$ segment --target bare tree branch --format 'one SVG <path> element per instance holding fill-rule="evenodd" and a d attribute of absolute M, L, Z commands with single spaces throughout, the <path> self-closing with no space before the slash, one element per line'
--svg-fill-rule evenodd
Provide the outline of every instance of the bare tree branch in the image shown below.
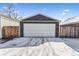
<path fill-rule="evenodd" d="M 2 14 L 6 15 L 11 18 L 19 20 L 19 19 L 23 17 L 20 16 L 20 13 L 18 11 L 20 10 L 16 10 L 15 6 L 12 4 L 7 5 L 2 11 Z"/>

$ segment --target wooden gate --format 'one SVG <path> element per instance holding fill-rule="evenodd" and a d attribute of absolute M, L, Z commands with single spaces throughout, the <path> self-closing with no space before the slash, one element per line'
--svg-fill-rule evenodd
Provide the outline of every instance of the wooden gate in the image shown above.
<path fill-rule="evenodd" d="M 17 37 L 19 37 L 20 33 L 19 30 L 19 26 L 4 26 L 2 29 L 2 38 L 7 39 L 11 39 Z"/>

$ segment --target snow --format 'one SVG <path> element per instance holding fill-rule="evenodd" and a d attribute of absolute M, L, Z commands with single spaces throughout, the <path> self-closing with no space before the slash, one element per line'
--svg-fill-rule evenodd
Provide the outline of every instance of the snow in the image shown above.
<path fill-rule="evenodd" d="M 79 56 L 79 40 L 77 39 L 73 39 L 59 38 L 14 38 L 16 39 L 7 42 L 3 44 L 0 44 L 0 56 Z"/>
<path fill-rule="evenodd" d="M 6 41 L 1 39 L 0 40 L 0 44 L 4 43 Z"/>
<path fill-rule="evenodd" d="M 79 16 L 74 16 L 76 17 L 72 17 L 68 19 L 61 23 L 63 24 L 60 25 L 67 24 L 78 23 L 79 21 Z"/>
<path fill-rule="evenodd" d="M 0 44 L 0 48 L 12 47 L 23 46 L 23 45 L 28 43 L 30 39 L 28 38 L 19 38 L 21 39 L 16 38 L 13 40 L 11 40 L 3 44 Z"/>

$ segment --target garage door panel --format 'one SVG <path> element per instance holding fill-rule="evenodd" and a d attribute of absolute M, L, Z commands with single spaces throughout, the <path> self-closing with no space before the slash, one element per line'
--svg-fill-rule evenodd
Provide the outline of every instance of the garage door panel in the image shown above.
<path fill-rule="evenodd" d="M 49 37 L 47 36 L 55 37 L 55 24 L 26 24 L 26 23 L 23 25 L 24 27 L 23 33 L 24 31 L 23 35 L 26 36 L 45 36 Z"/>

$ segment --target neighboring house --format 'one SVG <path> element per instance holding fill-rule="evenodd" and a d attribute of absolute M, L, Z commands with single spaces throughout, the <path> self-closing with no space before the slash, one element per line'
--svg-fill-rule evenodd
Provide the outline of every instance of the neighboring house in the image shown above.
<path fill-rule="evenodd" d="M 6 33 L 5 32 L 9 32 L 9 34 L 7 33 L 8 35 L 11 34 L 12 31 L 11 31 L 12 29 L 10 29 L 12 27 L 15 26 L 15 27 L 20 25 L 20 22 L 18 20 L 15 20 L 11 18 L 4 15 L 0 15 L 0 38 L 2 38 L 4 34 L 5 35 Z M 7 29 L 4 30 L 4 27 L 7 27 Z M 19 35 L 20 35 L 20 32 Z M 8 29 L 8 28 L 10 28 Z M 6 30 L 8 30 L 6 31 Z"/>
<path fill-rule="evenodd" d="M 73 17 L 71 18 L 70 18 L 63 22 L 60 26 L 60 37 L 77 37 L 75 38 L 79 37 L 79 17 Z"/>
<path fill-rule="evenodd" d="M 47 16 L 40 14 L 36 14 L 38 15 L 35 15 L 31 17 L 23 19 L 20 23 L 20 31 L 21 37 L 58 37 L 59 35 L 59 21 L 57 19 L 51 18 Z"/>

